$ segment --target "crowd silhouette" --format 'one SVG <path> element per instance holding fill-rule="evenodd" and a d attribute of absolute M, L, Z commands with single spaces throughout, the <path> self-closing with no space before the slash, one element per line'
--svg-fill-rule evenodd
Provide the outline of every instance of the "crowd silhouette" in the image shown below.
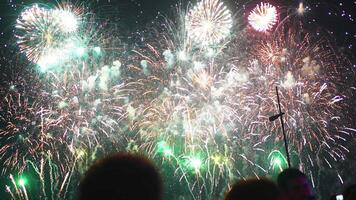
<path fill-rule="evenodd" d="M 125 153 L 117 153 L 100 160 L 90 167 L 81 181 L 78 190 L 78 200 L 97 200 L 101 199 L 110 200 L 163 200 L 163 183 L 159 171 L 151 161 L 140 155 Z M 296 168 L 287 168 L 278 175 L 277 184 L 267 178 L 240 180 L 236 181 L 226 192 L 225 196 L 220 199 L 227 200 L 315 200 L 317 199 L 310 182 L 305 174 Z M 333 195 L 329 200 L 356 200 L 356 185 L 351 185 L 341 194 Z"/>

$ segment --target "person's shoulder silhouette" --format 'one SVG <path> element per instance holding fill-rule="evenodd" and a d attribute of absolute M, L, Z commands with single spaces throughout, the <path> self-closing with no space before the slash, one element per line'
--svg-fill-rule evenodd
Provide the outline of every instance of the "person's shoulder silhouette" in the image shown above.
<path fill-rule="evenodd" d="M 160 175 L 154 165 L 147 159 L 141 156 L 124 153 L 117 153 L 101 160 L 92 166 L 91 166 L 80 183 L 79 187 L 78 196 L 78 200 L 97 200 L 101 199 L 110 200 L 162 200 L 162 184 Z"/>
<path fill-rule="evenodd" d="M 315 197 L 312 186 L 311 185 L 309 180 L 305 174 L 298 169 L 294 168 L 290 168 L 283 170 L 278 176 L 277 181 L 278 185 L 284 196 L 291 200 L 306 200 L 304 199 L 310 200 L 315 199 Z"/>
<path fill-rule="evenodd" d="M 245 199 L 252 200 L 277 200 L 279 196 L 279 190 L 276 184 L 269 180 L 265 179 L 249 179 L 247 180 L 241 180 L 236 182 L 232 187 L 225 197 L 225 200 L 247 200 Z"/>

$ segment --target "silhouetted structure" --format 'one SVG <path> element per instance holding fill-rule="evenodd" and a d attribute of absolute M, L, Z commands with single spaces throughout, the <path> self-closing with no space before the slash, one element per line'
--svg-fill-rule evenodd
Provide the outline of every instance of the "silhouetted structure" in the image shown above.
<path fill-rule="evenodd" d="M 235 183 L 225 197 L 225 200 L 277 200 L 280 194 L 278 187 L 273 182 L 266 179 L 252 179 L 248 180 L 242 180 Z"/>
<path fill-rule="evenodd" d="M 151 162 L 145 158 L 138 156 L 125 153 L 118 153 L 105 158 L 92 166 L 90 168 L 81 182 L 79 188 L 79 195 L 78 193 L 79 200 L 100 200 L 98 199 L 107 200 L 162 200 L 162 182 L 159 173 Z"/>
<path fill-rule="evenodd" d="M 288 168 L 281 172 L 278 176 L 277 182 L 282 192 L 284 198 L 282 199 L 295 200 L 310 200 L 315 199 L 314 193 L 310 183 L 307 177 L 304 173 L 297 169 L 293 168 Z"/>
<path fill-rule="evenodd" d="M 284 142 L 286 154 L 287 159 L 288 167 L 291 168 L 290 153 L 289 155 L 288 144 L 287 137 L 285 131 L 284 125 L 283 116 L 285 113 L 282 112 L 280 100 L 279 95 L 278 87 L 276 86 L 277 101 L 279 110 L 279 113 L 273 116 L 269 117 L 269 121 L 274 121 L 279 118 L 281 118 L 280 119 L 282 130 Z"/>

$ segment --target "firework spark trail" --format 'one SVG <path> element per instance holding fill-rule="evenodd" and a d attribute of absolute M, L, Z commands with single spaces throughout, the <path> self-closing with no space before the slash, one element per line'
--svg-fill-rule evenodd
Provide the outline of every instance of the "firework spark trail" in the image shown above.
<path fill-rule="evenodd" d="M 46 149 L 50 151 L 53 147 L 44 133 L 48 128 L 48 124 L 41 124 L 42 117 L 48 110 L 42 104 L 45 99 L 41 94 L 43 84 L 40 83 L 39 78 L 34 72 L 34 71 L 21 68 L 22 64 L 20 63 L 10 64 L 6 65 L 6 73 L 1 74 L 1 80 L 11 80 L 11 82 L 5 82 L 1 84 L 0 93 L 3 98 L 0 103 L 1 109 L 0 122 L 2 125 L 0 129 L 0 139 L 2 144 L 6 144 L 1 149 L 1 159 L 6 167 L 4 167 L 2 173 L 5 173 L 7 169 L 18 169 L 21 173 L 27 166 L 26 160 L 34 158 L 34 159 L 38 159 L 42 156 L 38 153 Z"/>
<path fill-rule="evenodd" d="M 6 186 L 7 190 L 7 192 L 9 192 L 10 193 L 12 198 L 15 199 L 22 199 L 29 200 L 27 193 L 27 191 L 23 184 L 20 184 L 20 189 L 19 189 L 15 180 L 12 174 L 10 174 L 10 179 L 15 189 L 15 193 L 12 191 L 11 190 L 10 186 Z"/>
<path fill-rule="evenodd" d="M 51 100 L 52 109 L 53 109 L 51 118 L 58 127 L 60 127 L 59 131 L 63 133 L 63 137 L 68 138 L 70 144 L 84 142 L 88 147 L 92 147 L 101 143 L 100 137 L 112 137 L 113 141 L 112 133 L 115 132 L 119 135 L 119 121 L 124 118 L 125 110 L 122 106 L 125 102 L 125 97 L 120 92 L 122 85 L 119 78 L 120 74 L 120 64 L 109 66 L 104 66 L 96 70 L 94 66 L 87 66 L 87 63 L 78 63 L 79 67 L 77 69 L 73 68 L 63 73 L 47 73 L 47 79 L 51 84 L 47 94 Z"/>
<path fill-rule="evenodd" d="M 67 191 L 63 191 L 63 185 L 70 185 L 70 182 L 68 182 L 68 175 L 75 172 L 70 170 L 71 165 L 58 166 L 54 164 L 50 154 L 46 156 L 42 158 L 39 164 L 29 161 L 31 168 L 36 173 L 34 173 L 40 184 L 39 189 L 36 193 L 36 199 L 50 199 L 67 198 L 68 196 Z M 7 185 L 6 187 L 12 198 L 13 199 L 24 199 L 28 200 L 33 198 L 33 187 L 28 188 L 29 182 L 29 177 L 26 177 L 26 174 L 22 174 L 22 175 L 16 178 L 19 180 L 15 180 L 14 175 L 10 174 L 11 185 Z M 60 184 L 62 187 L 58 188 Z"/>
<path fill-rule="evenodd" d="M 1 159 L 4 163 L 3 174 L 16 169 L 19 174 L 35 170 L 42 188 L 41 195 L 54 199 L 56 195 L 67 195 L 68 188 L 71 182 L 76 182 L 71 180 L 73 174 L 86 169 L 89 163 L 95 160 L 96 152 L 89 156 L 82 156 L 93 149 L 102 146 L 106 152 L 106 143 L 112 143 L 114 147 L 122 150 L 125 143 L 120 141 L 121 127 L 120 122 L 125 118 L 126 112 L 124 105 L 127 101 L 125 95 L 121 94 L 123 84 L 119 80 L 121 63 L 117 60 L 110 66 L 103 66 L 96 64 L 88 67 L 86 63 L 79 64 L 73 62 L 77 67 L 64 72 L 48 72 L 39 79 L 34 71 L 19 68 L 24 65 L 7 66 L 11 68 L 5 76 L 12 76 L 13 82 L 3 84 L 0 91 L 5 97 L 1 103 L 1 123 L 6 125 L 0 129 L 0 139 L 6 144 L 1 149 Z M 25 194 L 22 190 L 11 194 L 17 196 Z M 47 184 L 48 177 L 51 184 Z M 64 180 L 59 184 L 57 180 Z M 45 175 L 49 172 L 49 177 Z"/>
<path fill-rule="evenodd" d="M 118 136 L 120 131 L 119 122 L 125 118 L 125 110 L 122 106 L 127 99 L 120 93 L 123 84 L 120 80 L 120 61 L 115 61 L 111 67 L 102 64 L 100 44 L 107 47 L 109 31 L 105 33 L 100 30 L 104 24 L 94 28 L 90 14 L 84 11 L 83 6 L 72 5 L 64 2 L 51 9 L 45 9 L 35 5 L 23 11 L 17 21 L 18 41 L 21 52 L 34 54 L 38 56 L 27 58 L 39 65 L 40 71 L 45 72 L 43 81 L 47 84 L 42 90 L 40 95 L 45 97 L 47 104 L 45 114 L 41 118 L 50 130 L 40 131 L 64 141 L 75 155 L 80 143 L 87 147 L 102 145 L 101 137 L 111 138 L 113 143 L 118 142 L 113 135 L 114 131 Z M 111 35 L 110 42 L 116 44 Z M 44 40 L 44 36 L 50 40 Z"/>
<path fill-rule="evenodd" d="M 6 124 L 0 128 L 0 139 L 6 145 L 1 148 L 1 159 L 4 164 L 2 174 L 16 169 L 19 174 L 34 170 L 38 176 L 41 187 L 41 195 L 54 199 L 58 197 L 68 195 L 68 189 L 72 190 L 71 183 L 76 183 L 75 179 L 78 172 L 83 172 L 96 157 L 99 153 L 95 150 L 100 148 L 103 152 L 123 149 L 127 143 L 120 141 L 123 124 L 118 125 L 125 117 L 126 109 L 122 104 L 126 104 L 127 98 L 121 93 L 123 83 L 120 79 L 120 62 L 115 60 L 111 66 L 104 65 L 105 59 L 101 57 L 99 47 L 92 48 L 86 47 L 84 53 L 89 55 L 76 60 L 72 60 L 62 65 L 60 70 L 50 68 L 43 74 L 37 74 L 37 70 L 32 70 L 24 63 L 6 65 L 9 69 L 5 70 L 7 74 L 1 74 L 1 80 L 12 80 L 1 85 L 0 91 L 1 95 L 6 96 L 1 102 L 1 124 Z M 100 34 L 98 39 L 95 34 L 90 37 L 97 44 L 106 44 L 97 40 L 102 39 L 104 34 Z M 21 192 L 10 193 L 11 196 L 19 196 Z M 59 184 L 57 180 L 64 180 Z M 99 29 L 95 33 L 101 33 Z M 51 183 L 47 184 L 48 178 Z M 67 170 L 66 166 L 72 168 Z M 49 177 L 45 174 L 50 173 Z M 70 12 L 65 14 L 74 14 Z M 94 29 L 90 28 L 89 32 Z"/>
<path fill-rule="evenodd" d="M 311 170 L 315 167 L 320 167 L 320 163 L 316 165 L 315 161 L 324 160 L 326 165 L 333 166 L 329 163 L 339 160 L 344 160 L 344 156 L 348 150 L 343 145 L 344 137 L 348 137 L 349 133 L 343 136 L 337 131 L 341 129 L 344 130 L 348 123 L 349 119 L 343 118 L 344 125 L 340 126 L 339 123 L 342 117 L 339 112 L 348 106 L 342 102 L 347 98 L 347 94 L 338 90 L 340 84 L 343 85 L 340 70 L 337 68 L 340 64 L 339 60 L 327 42 L 322 40 L 316 40 L 308 34 L 298 33 L 288 25 L 284 25 L 290 28 L 288 32 L 277 32 L 270 41 L 262 41 L 257 48 L 256 55 L 262 66 L 268 66 L 264 71 L 262 67 L 263 80 L 265 83 L 260 83 L 261 87 L 259 93 L 262 94 L 266 91 L 271 91 L 276 83 L 281 87 L 283 109 L 286 113 L 287 137 L 289 138 L 294 154 L 298 155 L 299 163 L 300 167 L 306 170 Z M 273 99 L 268 98 L 275 96 L 271 93 L 263 94 L 270 104 L 276 105 Z M 251 80 L 253 82 L 259 82 L 260 76 L 259 79 Z M 273 113 L 272 109 L 266 112 Z M 317 150 L 319 155 L 314 155 Z M 267 87 L 266 83 L 270 83 Z"/>
<path fill-rule="evenodd" d="M 132 91 L 136 91 L 140 96 L 132 94 L 131 102 L 145 106 L 136 110 L 138 117 L 137 122 L 133 124 L 132 129 L 137 129 L 144 140 L 140 148 L 152 155 L 156 155 L 158 141 L 166 142 L 168 148 L 179 149 L 166 156 L 178 158 L 177 164 L 181 170 L 181 179 L 189 179 L 192 183 L 189 189 L 193 194 L 202 193 L 208 196 L 213 195 L 214 188 L 223 174 L 231 174 L 232 160 L 240 160 L 265 172 L 266 170 L 256 164 L 245 154 L 248 150 L 244 153 L 235 151 L 235 147 L 241 138 L 249 138 L 248 134 L 229 139 L 235 133 L 240 132 L 234 124 L 247 124 L 242 114 L 246 111 L 241 101 L 236 101 L 236 90 L 248 90 L 246 83 L 248 79 L 247 75 L 236 67 L 227 67 L 226 61 L 218 56 L 206 56 L 203 51 L 195 52 L 186 52 L 188 56 L 184 59 L 180 59 L 180 52 L 175 52 L 171 44 L 182 45 L 174 43 L 169 35 L 164 35 L 165 43 L 149 43 L 146 48 L 135 51 L 138 57 L 132 58 L 139 63 L 131 67 L 139 78 L 128 84 Z M 208 180 L 212 188 L 206 188 Z M 194 176 L 186 176 L 193 171 Z M 208 151 L 215 148 L 217 151 Z"/>
<path fill-rule="evenodd" d="M 211 155 L 228 155 L 222 171 L 228 171 L 232 168 L 237 170 L 244 167 L 229 162 L 243 160 L 250 166 L 252 172 L 242 171 L 241 174 L 263 175 L 274 168 L 281 169 L 286 164 L 282 159 L 277 161 L 270 157 L 271 152 L 280 152 L 279 147 L 270 147 L 271 144 L 281 143 L 282 136 L 278 135 L 279 124 L 268 122 L 268 117 L 275 113 L 276 105 L 274 88 L 277 84 L 281 88 L 283 108 L 286 112 L 286 125 L 294 154 L 299 156 L 294 163 L 312 174 L 315 167 L 320 167 L 320 163 L 314 163 L 318 160 L 324 160 L 326 165 L 332 166 L 331 161 L 342 160 L 348 151 L 341 143 L 347 139 L 337 133 L 333 133 L 332 129 L 346 129 L 338 126 L 339 110 L 346 109 L 342 103 L 346 94 L 339 94 L 337 86 L 340 78 L 336 56 L 332 52 L 332 47 L 327 47 L 327 42 L 313 39 L 307 34 L 297 34 L 292 26 L 288 33 L 277 33 L 264 41 L 256 41 L 247 55 L 237 53 L 245 48 L 239 39 L 235 40 L 240 44 L 234 45 L 235 41 L 223 52 L 219 52 L 211 57 L 205 55 L 203 51 L 186 51 L 185 59 L 181 59 L 179 49 L 170 44 L 182 45 L 174 41 L 175 37 L 166 33 L 164 42 L 150 42 L 146 48 L 135 51 L 138 55 L 135 59 L 138 64 L 133 68 L 139 77 L 138 81 L 129 85 L 133 86 L 132 90 L 144 95 L 131 100 L 145 106 L 135 111 L 142 114 L 132 128 L 137 128 L 144 139 L 142 148 L 152 154 L 158 149 L 154 144 L 157 140 L 166 142 L 169 148 L 176 149 L 173 154 L 185 165 L 177 165 L 185 170 L 187 165 L 195 166 L 196 179 L 191 180 L 197 184 L 200 178 L 212 180 L 220 178 L 209 170 L 204 172 L 204 168 L 210 169 L 221 165 L 217 164 Z M 254 157 L 258 155 L 263 160 L 271 160 L 272 164 L 268 165 L 258 162 Z M 219 150 L 209 153 L 205 148 Z M 210 189 L 202 187 L 200 192 L 206 192 Z M 197 192 L 192 184 L 190 191 Z M 228 148 L 224 150 L 222 144 L 226 144 Z M 320 154 L 313 153 L 320 148 Z M 225 56 L 224 52 L 233 52 Z M 184 178 L 187 173 L 182 173 Z"/>

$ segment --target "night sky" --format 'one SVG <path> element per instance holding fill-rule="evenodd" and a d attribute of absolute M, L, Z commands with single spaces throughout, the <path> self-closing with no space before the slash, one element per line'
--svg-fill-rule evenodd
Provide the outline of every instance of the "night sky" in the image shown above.
<path fill-rule="evenodd" d="M 320 37 L 324 37 L 321 33 L 327 33 L 330 40 L 336 44 L 334 49 L 350 60 L 353 68 L 356 68 L 356 0 L 304 0 L 304 4 L 309 8 L 305 15 L 301 17 L 307 29 L 314 31 L 318 36 L 320 31 Z M 98 23 L 105 21 L 106 23 L 115 24 L 121 32 L 122 40 L 128 40 L 134 35 L 140 34 L 144 30 L 151 25 L 158 16 L 172 16 L 177 4 L 181 4 L 183 8 L 187 6 L 189 0 L 89 0 L 85 1 L 75 1 L 83 5 L 89 10 L 94 13 L 98 20 Z M 35 3 L 56 4 L 55 0 L 0 0 L 0 71 L 2 66 L 6 65 L 13 60 L 17 60 L 19 55 L 19 51 L 16 45 L 14 35 L 14 28 L 16 19 L 23 9 Z M 252 6 L 261 1 L 223 0 L 235 13 L 244 14 L 250 10 Z M 298 7 L 298 5 L 302 0 L 268 0 L 264 1 L 284 8 L 293 9 Z M 352 99 L 351 105 L 356 105 L 356 99 Z M 355 84 L 355 79 L 350 81 Z M 190 2 L 194 3 L 197 1 L 193 0 Z"/>
<path fill-rule="evenodd" d="M 170 15 L 176 4 L 180 2 L 184 5 L 190 1 L 184 0 L 95 0 L 91 1 L 85 1 L 86 6 L 101 19 L 108 19 L 110 23 L 116 23 L 128 34 L 135 31 L 140 30 L 144 27 L 149 25 L 158 15 Z M 325 30 L 336 39 L 338 46 L 346 52 L 355 54 L 356 50 L 356 0 L 336 0 L 320 1 L 310 0 L 303 3 L 311 9 L 303 18 L 309 25 L 313 27 L 317 26 Z M 2 0 L 0 4 L 0 45 L 2 49 L 13 46 L 13 34 L 14 24 L 17 16 L 25 7 L 34 3 L 50 3 L 55 4 L 56 1 L 42 1 L 29 0 L 25 1 L 15 0 Z M 227 2 L 237 11 L 242 11 L 252 5 L 254 1 L 231 0 Z M 284 7 L 296 8 L 301 0 L 286 1 L 276 0 L 265 1 Z M 75 1 L 79 3 L 84 1 Z"/>

